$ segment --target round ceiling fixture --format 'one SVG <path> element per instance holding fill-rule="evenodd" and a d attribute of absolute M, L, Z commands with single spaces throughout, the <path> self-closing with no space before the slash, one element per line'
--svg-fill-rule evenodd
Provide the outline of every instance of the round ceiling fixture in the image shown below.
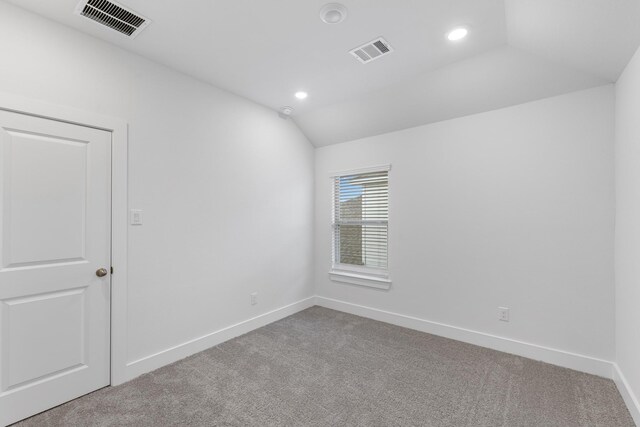
<path fill-rule="evenodd" d="M 468 28 L 464 27 L 457 27 L 450 31 L 447 35 L 448 40 L 453 41 L 458 41 L 463 39 L 467 36 L 469 31 Z"/>
<path fill-rule="evenodd" d="M 295 97 L 298 99 L 302 100 L 306 98 L 307 98 L 308 95 L 307 92 L 301 91 L 299 91 L 295 93 Z"/>
<path fill-rule="evenodd" d="M 347 14 L 347 9 L 344 5 L 337 3 L 330 3 L 323 6 L 320 11 L 320 16 L 321 20 L 327 24 L 337 24 L 341 22 L 346 18 Z"/>

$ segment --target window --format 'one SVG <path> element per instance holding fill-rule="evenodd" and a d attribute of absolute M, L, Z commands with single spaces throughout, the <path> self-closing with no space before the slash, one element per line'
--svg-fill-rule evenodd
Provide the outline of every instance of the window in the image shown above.
<path fill-rule="evenodd" d="M 333 267 L 330 275 L 333 280 L 388 289 L 390 284 L 388 277 L 388 224 L 389 192 L 388 175 L 389 167 L 361 172 L 353 172 L 333 177 L 334 190 L 333 229 Z"/>

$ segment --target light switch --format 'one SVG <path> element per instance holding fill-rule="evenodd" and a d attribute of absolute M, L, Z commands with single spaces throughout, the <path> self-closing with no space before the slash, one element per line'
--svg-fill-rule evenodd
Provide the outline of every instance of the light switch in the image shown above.
<path fill-rule="evenodd" d="M 143 211 L 141 210 L 135 209 L 131 209 L 130 214 L 131 212 L 131 225 L 142 225 L 143 223 Z"/>

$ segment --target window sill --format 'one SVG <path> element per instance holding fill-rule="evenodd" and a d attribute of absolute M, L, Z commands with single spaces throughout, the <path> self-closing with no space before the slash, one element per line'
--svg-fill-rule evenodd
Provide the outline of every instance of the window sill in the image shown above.
<path fill-rule="evenodd" d="M 332 281 L 368 287 L 385 290 L 389 290 L 392 282 L 387 278 L 383 277 L 344 271 L 332 270 L 328 273 Z"/>

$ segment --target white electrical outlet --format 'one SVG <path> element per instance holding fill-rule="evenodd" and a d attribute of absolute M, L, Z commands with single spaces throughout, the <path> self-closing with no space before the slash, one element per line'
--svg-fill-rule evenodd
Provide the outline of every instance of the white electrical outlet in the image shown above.
<path fill-rule="evenodd" d="M 506 322 L 509 322 L 509 308 L 505 307 L 498 307 L 498 320 Z"/>
<path fill-rule="evenodd" d="M 259 293 L 255 292 L 251 294 L 250 293 L 250 297 L 251 305 L 255 305 L 257 304 L 257 300 L 258 294 Z"/>

